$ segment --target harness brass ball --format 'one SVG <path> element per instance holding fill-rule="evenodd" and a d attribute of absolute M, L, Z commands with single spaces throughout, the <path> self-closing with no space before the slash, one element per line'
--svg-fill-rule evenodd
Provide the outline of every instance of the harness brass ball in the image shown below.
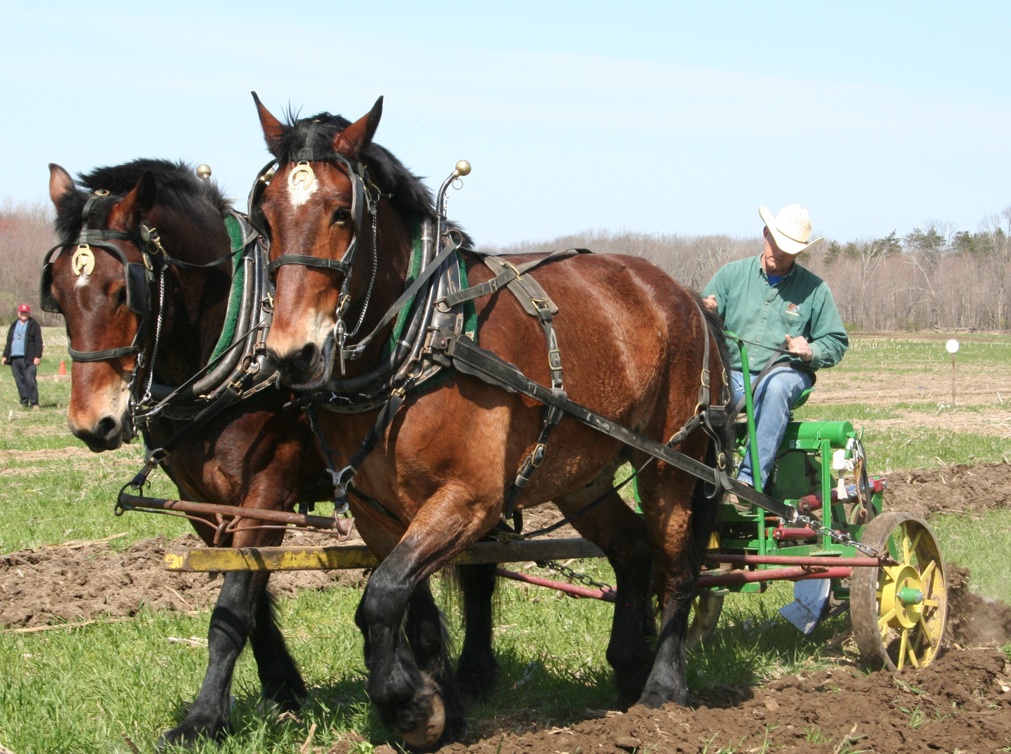
<path fill-rule="evenodd" d="M 470 163 L 466 160 L 461 160 L 456 163 L 455 170 L 458 176 L 464 176 L 469 175 L 472 169 Z"/>
<path fill-rule="evenodd" d="M 212 170 L 210 166 L 206 164 L 200 164 L 196 169 L 196 173 L 198 177 L 204 180 L 208 179 L 212 175 Z"/>

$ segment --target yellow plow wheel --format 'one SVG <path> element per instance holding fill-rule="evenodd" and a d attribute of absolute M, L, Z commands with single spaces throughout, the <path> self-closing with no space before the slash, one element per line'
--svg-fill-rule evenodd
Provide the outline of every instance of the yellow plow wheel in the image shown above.
<path fill-rule="evenodd" d="M 927 523 L 913 514 L 887 511 L 871 521 L 864 531 L 862 542 L 880 552 L 890 554 L 894 562 L 877 567 L 855 567 L 850 581 L 850 609 L 853 634 L 863 660 L 871 667 L 901 670 L 907 667 L 924 667 L 932 662 L 940 652 L 947 622 L 947 588 L 943 563 L 932 531 Z"/>

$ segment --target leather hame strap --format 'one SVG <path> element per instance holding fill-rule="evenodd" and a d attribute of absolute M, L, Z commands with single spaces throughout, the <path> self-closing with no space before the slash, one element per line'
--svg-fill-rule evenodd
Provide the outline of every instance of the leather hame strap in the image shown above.
<path fill-rule="evenodd" d="M 452 294 L 436 303 L 440 311 L 448 311 L 455 305 L 491 294 L 510 284 L 524 274 L 544 264 L 581 253 L 591 253 L 585 248 L 569 248 L 562 250 L 557 250 L 522 264 L 515 265 L 496 255 L 481 255 L 483 262 L 498 274 L 487 281 Z M 530 314 L 537 315 L 529 307 L 529 303 L 524 303 L 524 297 L 517 295 L 519 301 Z M 543 295 L 543 289 L 534 281 L 538 291 Z M 558 307 L 554 307 L 554 314 Z"/>

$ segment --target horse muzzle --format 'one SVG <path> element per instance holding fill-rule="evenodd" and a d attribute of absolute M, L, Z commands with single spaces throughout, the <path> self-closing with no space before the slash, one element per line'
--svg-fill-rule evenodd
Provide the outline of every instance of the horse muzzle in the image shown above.
<path fill-rule="evenodd" d="M 69 427 L 74 436 L 83 441 L 92 452 L 103 452 L 117 449 L 135 436 L 130 423 L 111 415 L 104 415 L 89 426 L 85 427 L 75 424 L 72 419 L 68 421 Z"/>
<path fill-rule="evenodd" d="M 335 342 L 333 338 L 327 338 L 321 349 L 314 343 L 307 343 L 298 348 L 292 349 L 283 354 L 267 347 L 268 364 L 276 370 L 282 383 L 293 390 L 302 391 L 311 391 L 323 388 L 329 381 L 333 368 Z"/>

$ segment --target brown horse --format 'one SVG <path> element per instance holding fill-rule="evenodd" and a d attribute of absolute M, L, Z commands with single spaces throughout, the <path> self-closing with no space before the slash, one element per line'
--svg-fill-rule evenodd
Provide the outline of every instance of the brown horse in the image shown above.
<path fill-rule="evenodd" d="M 254 96 L 267 145 L 276 162 L 276 173 L 262 176 L 255 213 L 271 238 L 270 257 L 276 280 L 274 319 L 266 344 L 287 383 L 320 390 L 329 405 L 343 406 L 324 420 L 328 446 L 359 494 L 352 497 L 358 529 L 383 560 L 370 579 L 356 618 L 364 634 L 369 694 L 385 722 L 415 748 L 431 748 L 462 734 L 464 723 L 434 626 L 404 620 L 416 589 L 445 563 L 492 530 L 505 512 L 553 500 L 579 530 L 603 549 L 614 569 L 618 593 L 608 654 L 622 699 L 653 705 L 686 701 L 684 647 L 693 583 L 717 505 L 693 476 L 666 462 L 652 462 L 614 437 L 552 412 L 530 396 L 538 392 L 569 399 L 600 414 L 599 426 L 618 424 L 664 444 L 700 414 L 700 385 L 710 376 L 713 395 L 724 393 L 723 339 L 717 323 L 708 321 L 693 296 L 650 263 L 635 257 L 577 254 L 536 261 L 516 255 L 494 265 L 458 243 L 459 231 L 435 232 L 443 250 L 419 271 L 411 266 L 419 229 L 442 223 L 427 188 L 374 139 L 382 104 L 354 123 L 328 113 L 281 124 Z M 505 390 L 453 354 L 475 351 L 469 337 L 426 316 L 456 311 L 469 296 L 474 301 L 479 347 L 492 355 L 490 372 L 523 374 Z M 449 270 L 456 256 L 474 295 L 446 296 L 407 289 L 445 259 Z M 613 471 L 627 458 L 636 465 L 645 514 L 641 520 L 612 490 Z M 686 430 L 679 447 L 689 458 L 715 463 L 715 444 L 707 432 Z M 660 597 L 661 621 L 656 652 L 647 643 L 652 626 L 650 587 L 651 552 L 653 585 Z M 406 320 L 425 322 L 411 346 L 393 321 L 405 297 Z M 536 290 L 525 300 L 487 282 L 494 277 Z M 362 394 L 361 413 L 346 409 Z M 444 369 L 427 379 L 432 364 Z"/>
<path fill-rule="evenodd" d="M 150 406 L 150 393 L 187 385 L 208 364 L 226 319 L 233 256 L 225 219 L 231 211 L 215 185 L 198 179 L 185 165 L 156 160 L 139 160 L 118 166 L 101 168 L 81 177 L 82 192 L 62 167 L 50 165 L 50 195 L 57 210 L 56 228 L 61 243 L 47 256 L 42 285 L 43 307 L 63 313 L 74 363 L 68 419 L 71 431 L 96 452 L 114 449 L 133 437 L 137 414 Z M 323 499 L 315 486 L 324 469 L 314 439 L 301 412 L 282 409 L 292 394 L 272 388 L 235 403 L 203 423 L 193 421 L 195 397 L 169 401 L 141 426 L 148 449 L 163 448 L 182 431 L 185 438 L 161 463 L 185 499 L 272 510 L 291 510 L 297 503 Z M 162 744 L 189 745 L 201 737 L 220 737 L 228 725 L 231 680 L 235 663 L 248 639 L 252 646 L 265 698 L 285 709 L 296 709 L 307 690 L 277 625 L 267 587 L 269 572 L 227 572 L 208 630 L 209 663 L 205 680 L 183 723 L 163 735 Z M 284 530 L 255 528 L 242 524 L 216 544 L 243 546 L 279 545 Z M 211 545 L 216 527 L 194 523 L 197 533 Z"/>

